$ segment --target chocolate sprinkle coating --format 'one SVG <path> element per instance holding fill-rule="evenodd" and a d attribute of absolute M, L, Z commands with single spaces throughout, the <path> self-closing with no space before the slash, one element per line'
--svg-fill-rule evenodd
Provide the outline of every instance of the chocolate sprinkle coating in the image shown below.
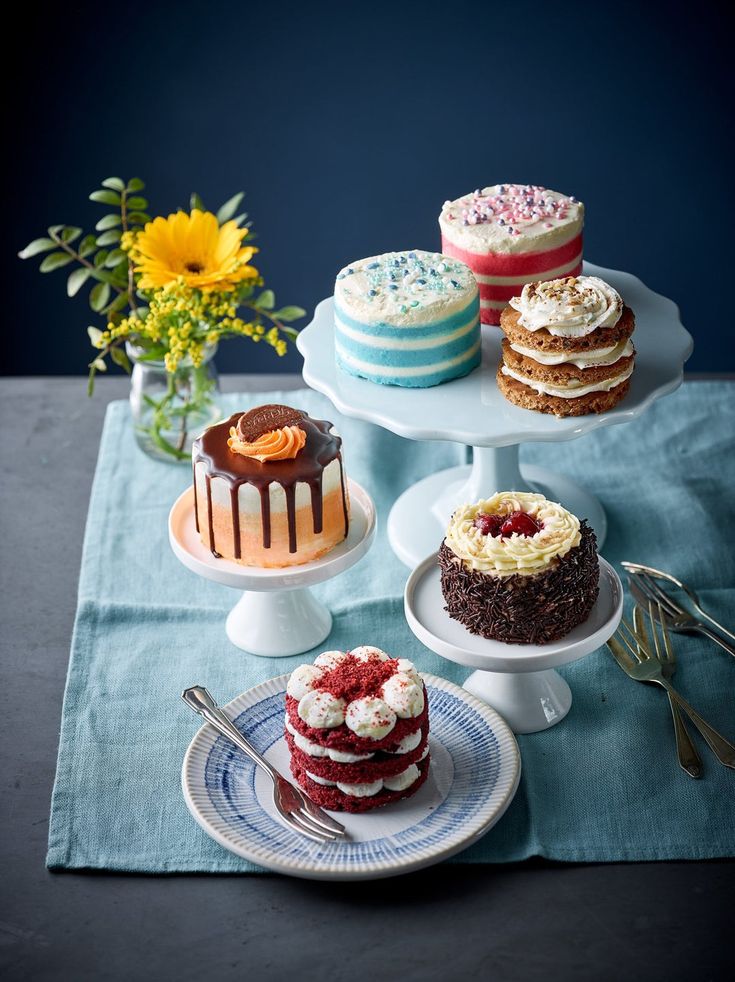
<path fill-rule="evenodd" d="M 465 563 L 443 542 L 437 556 L 441 572 L 441 587 L 449 616 L 463 624 L 473 634 L 511 644 L 543 644 L 558 640 L 587 619 L 597 598 L 599 589 L 599 568 L 595 533 L 583 520 L 580 525 L 581 540 L 579 544 L 545 570 L 528 576 L 517 574 L 498 576 L 466 568 Z"/>
<path fill-rule="evenodd" d="M 243 414 L 239 419 L 237 425 L 237 432 L 240 439 L 247 443 L 253 443 L 261 436 L 271 431 L 298 424 L 306 415 L 301 411 L 281 404 L 267 404 L 253 409 Z"/>

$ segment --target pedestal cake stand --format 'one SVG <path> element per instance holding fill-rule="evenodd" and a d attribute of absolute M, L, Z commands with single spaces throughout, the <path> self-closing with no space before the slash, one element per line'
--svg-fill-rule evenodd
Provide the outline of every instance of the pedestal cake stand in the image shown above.
<path fill-rule="evenodd" d="M 635 343 L 638 354 L 629 392 L 621 404 L 604 414 L 562 419 L 518 408 L 506 401 L 497 388 L 495 374 L 501 355 L 501 332 L 496 328 L 483 328 L 483 365 L 466 377 L 436 387 L 416 389 L 380 385 L 342 373 L 335 365 L 332 298 L 318 304 L 313 320 L 299 335 L 297 345 L 304 358 L 303 377 L 309 386 L 326 395 L 341 413 L 380 425 L 409 439 L 453 441 L 473 446 L 473 465 L 442 470 L 413 485 L 396 500 L 388 520 L 388 537 L 395 554 L 411 568 L 437 549 L 453 510 L 462 502 L 471 502 L 500 490 L 535 490 L 560 503 L 594 527 L 600 547 L 605 538 L 607 522 L 601 503 L 582 487 L 556 472 L 530 464 L 519 468 L 519 443 L 572 440 L 602 426 L 625 422 L 642 414 L 655 400 L 677 389 L 683 378 L 683 366 L 692 351 L 693 340 L 680 322 L 678 309 L 672 301 L 652 291 L 633 275 L 584 263 L 584 274 L 598 276 L 615 286 L 636 315 Z"/>
<path fill-rule="evenodd" d="M 348 478 L 350 501 L 350 526 L 347 538 L 322 558 L 302 565 L 272 569 L 244 566 L 229 560 L 216 558 L 202 542 L 195 526 L 193 488 L 189 488 L 175 502 L 169 516 L 169 540 L 176 557 L 189 569 L 201 576 L 244 592 L 226 619 L 226 633 L 232 644 L 257 656 L 284 657 L 308 651 L 321 643 L 331 632 L 332 616 L 328 608 L 314 597 L 309 587 L 332 578 L 353 566 L 367 553 L 375 537 L 377 519 L 373 501 L 360 485 Z"/>
<path fill-rule="evenodd" d="M 464 683 L 464 688 L 493 707 L 508 723 L 515 733 L 530 733 L 549 728 L 564 718 L 571 706 L 572 696 L 569 685 L 554 668 L 584 657 L 605 643 L 618 627 L 623 611 L 623 589 L 616 571 L 600 557 L 600 589 L 598 598 L 587 620 L 558 642 L 542 645 L 515 645 L 489 640 L 472 634 L 459 622 L 451 619 L 444 608 L 437 557 L 434 553 L 419 564 L 407 581 L 404 597 L 405 615 L 411 630 L 424 645 L 449 660 L 477 669 Z"/>

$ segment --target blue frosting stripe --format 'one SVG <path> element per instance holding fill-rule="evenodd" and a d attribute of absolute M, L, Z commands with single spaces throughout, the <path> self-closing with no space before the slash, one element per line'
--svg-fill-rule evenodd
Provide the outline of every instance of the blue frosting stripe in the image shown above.
<path fill-rule="evenodd" d="M 480 300 L 478 292 L 466 306 L 456 313 L 444 318 L 422 325 L 400 327 L 382 322 L 374 322 L 370 323 L 357 320 L 348 314 L 335 302 L 335 315 L 346 325 L 365 334 L 379 338 L 394 339 L 417 338 L 427 338 L 447 333 L 464 325 L 474 316 L 479 316 Z"/>
<path fill-rule="evenodd" d="M 477 342 L 479 334 L 479 322 L 474 328 L 450 342 L 440 342 L 428 348 L 410 349 L 395 349 L 363 344 L 339 331 L 338 344 L 347 353 L 378 368 L 385 367 L 408 367 L 431 366 L 460 355 L 474 346 Z"/>
<path fill-rule="evenodd" d="M 406 376 L 392 374 L 389 366 L 386 370 L 373 373 L 368 371 L 358 370 L 341 359 L 337 350 L 336 354 L 336 362 L 338 367 L 348 374 L 363 378 L 376 383 L 421 388 L 434 386 L 468 374 L 480 365 L 482 360 L 481 347 L 478 342 L 476 350 L 469 358 L 450 368 L 418 375 Z"/>

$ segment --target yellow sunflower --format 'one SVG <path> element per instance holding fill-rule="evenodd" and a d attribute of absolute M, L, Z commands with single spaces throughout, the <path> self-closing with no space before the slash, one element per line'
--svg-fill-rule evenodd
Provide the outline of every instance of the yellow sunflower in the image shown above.
<path fill-rule="evenodd" d="M 234 221 L 227 222 L 220 227 L 214 214 L 195 209 L 190 213 L 178 212 L 165 218 L 157 217 L 136 235 L 131 251 L 137 273 L 141 274 L 139 286 L 144 290 L 164 287 L 182 278 L 188 286 L 206 291 L 215 289 L 223 291 L 230 290 L 243 281 L 257 278 L 259 273 L 248 263 L 258 249 L 242 244 L 249 230 L 238 227 Z"/>

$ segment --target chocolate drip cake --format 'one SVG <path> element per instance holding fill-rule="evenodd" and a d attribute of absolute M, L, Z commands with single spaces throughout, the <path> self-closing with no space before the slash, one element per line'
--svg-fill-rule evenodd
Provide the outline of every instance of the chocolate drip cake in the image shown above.
<path fill-rule="evenodd" d="M 349 501 L 341 454 L 341 440 L 328 421 L 311 419 L 307 414 L 287 406 L 269 405 L 236 415 L 207 429 L 193 445 L 193 457 L 196 523 L 203 542 L 216 557 L 231 559 L 246 566 L 282 567 L 310 562 L 329 551 L 346 537 L 349 525 Z"/>
<path fill-rule="evenodd" d="M 426 779 L 429 767 L 428 704 L 425 686 L 411 661 L 392 657 L 372 646 L 358 646 L 349 652 L 329 651 L 318 656 L 313 665 L 301 665 L 292 672 L 287 685 L 285 727 L 294 778 L 314 802 L 328 809 L 352 812 L 367 811 L 414 794 Z"/>
<path fill-rule="evenodd" d="M 450 617 L 460 622 L 473 634 L 512 644 L 543 644 L 558 640 L 587 619 L 598 595 L 599 568 L 594 531 L 560 505 L 549 501 L 539 494 L 501 491 L 488 499 L 460 507 L 453 515 L 438 556 L 442 591 Z"/>

